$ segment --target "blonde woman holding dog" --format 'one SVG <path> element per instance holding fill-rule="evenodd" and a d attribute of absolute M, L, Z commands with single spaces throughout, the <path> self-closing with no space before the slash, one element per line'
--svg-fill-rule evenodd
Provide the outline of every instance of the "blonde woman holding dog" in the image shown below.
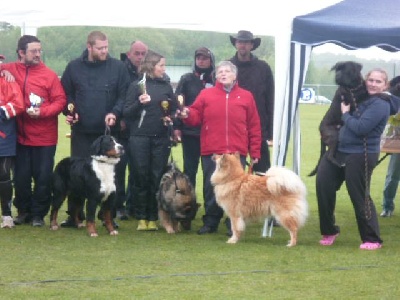
<path fill-rule="evenodd" d="M 211 176 L 215 169 L 215 162 L 212 158 L 212 154 L 234 153 L 239 151 L 241 160 L 243 166 L 245 166 L 247 156 L 249 155 L 255 164 L 260 157 L 261 135 L 260 121 L 255 101 L 251 93 L 244 89 L 240 88 L 236 80 L 237 76 L 237 68 L 231 61 L 221 61 L 216 68 L 216 86 L 202 90 L 196 98 L 193 104 L 189 107 L 185 107 L 181 113 L 178 109 L 178 114 L 186 125 L 195 126 L 201 126 L 200 137 L 201 155 L 201 159 L 203 170 L 203 191 L 205 211 L 203 218 L 203 225 L 197 232 L 199 235 L 216 232 L 223 214 L 223 210 L 216 202 L 214 191 L 210 181 Z"/>
<path fill-rule="evenodd" d="M 367 74 L 365 83 L 369 98 L 358 104 L 354 112 L 350 112 L 350 106 L 342 102 L 341 107 L 343 125 L 340 129 L 336 158 L 343 166 L 338 166 L 329 161 L 326 153 L 322 158 L 317 172 L 316 185 L 320 224 L 322 239 L 318 242 L 324 246 L 332 246 L 341 231 L 335 221 L 336 193 L 344 181 L 355 212 L 361 242 L 360 249 L 367 250 L 375 250 L 381 248 L 383 242 L 381 238 L 375 205 L 369 195 L 370 183 L 373 170 L 377 164 L 380 151 L 380 139 L 390 114 L 395 113 L 398 109 L 392 106 L 391 98 L 385 94 L 381 94 L 388 88 L 388 75 L 383 69 L 374 69 Z"/>

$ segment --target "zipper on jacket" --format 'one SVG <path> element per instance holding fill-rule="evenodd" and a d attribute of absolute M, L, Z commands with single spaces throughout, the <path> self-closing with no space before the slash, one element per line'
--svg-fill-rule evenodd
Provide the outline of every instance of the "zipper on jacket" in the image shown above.
<path fill-rule="evenodd" d="M 26 66 L 25 64 L 26 69 L 25 80 L 24 78 L 23 89 L 22 88 L 24 102 L 25 104 L 26 90 L 26 86 L 28 78 L 29 70 L 29 66 Z M 22 127 L 21 130 L 20 129 L 22 139 L 25 141 L 26 139 L 26 135 L 24 130 L 22 130 L 23 127 L 24 129 L 24 126 L 20 126 Z M 22 114 L 23 121 L 25 124 L 25 119 L 28 117 L 24 114 Z M 28 98 L 29 102 L 30 104 L 30 100 Z"/>
<path fill-rule="evenodd" d="M 225 137 L 226 141 L 227 149 L 229 149 L 229 145 L 228 130 L 229 118 L 228 109 L 229 103 L 228 105 L 229 101 L 228 102 L 229 98 L 229 92 L 227 92 L 226 97 L 225 114 L 226 112 L 226 125 L 225 123 L 226 129 L 225 133 L 226 135 Z"/>

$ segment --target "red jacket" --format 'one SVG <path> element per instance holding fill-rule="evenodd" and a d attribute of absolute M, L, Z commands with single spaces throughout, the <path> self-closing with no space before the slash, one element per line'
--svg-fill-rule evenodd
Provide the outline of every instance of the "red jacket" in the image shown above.
<path fill-rule="evenodd" d="M 189 108 L 190 110 L 188 118 L 182 120 L 184 123 L 191 126 L 196 126 L 201 125 L 200 142 L 201 140 L 201 155 L 207 155 L 238 152 L 245 157 L 248 153 L 253 158 L 260 158 L 261 136 L 260 122 L 259 117 L 254 99 L 250 92 L 239 87 L 236 83 L 230 92 L 225 91 L 223 85 L 217 82 L 215 87 L 203 89 L 197 97 L 195 101 Z"/>
<path fill-rule="evenodd" d="M 57 74 L 49 68 L 43 63 L 36 65 L 28 66 L 20 62 L 13 62 L 2 64 L 2 69 L 9 70 L 14 76 L 22 91 L 26 108 L 30 108 L 31 104 L 29 98 L 30 94 L 32 93 L 42 98 L 43 100 L 40 106 L 40 116 L 36 119 L 32 118 L 25 112 L 17 116 L 18 128 L 18 143 L 28 146 L 51 146 L 57 144 L 58 134 L 58 115 L 64 110 L 66 103 L 66 96 Z"/>

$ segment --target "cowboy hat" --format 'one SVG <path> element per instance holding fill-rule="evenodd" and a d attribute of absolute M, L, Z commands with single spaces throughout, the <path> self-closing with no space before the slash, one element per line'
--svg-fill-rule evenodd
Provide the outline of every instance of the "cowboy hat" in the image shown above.
<path fill-rule="evenodd" d="M 238 41 L 250 41 L 253 43 L 253 47 L 252 50 L 254 50 L 258 48 L 260 46 L 261 40 L 260 38 L 254 38 L 253 34 L 249 31 L 243 30 L 238 31 L 238 32 L 236 36 L 230 36 L 230 40 L 233 46 L 235 46 L 237 40 Z"/>

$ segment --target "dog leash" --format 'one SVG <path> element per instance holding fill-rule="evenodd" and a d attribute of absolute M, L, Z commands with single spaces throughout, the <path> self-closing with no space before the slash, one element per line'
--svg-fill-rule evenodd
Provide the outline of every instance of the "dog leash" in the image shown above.
<path fill-rule="evenodd" d="M 105 130 L 104 135 L 111 135 L 111 129 L 109 125 L 105 125 Z"/>

